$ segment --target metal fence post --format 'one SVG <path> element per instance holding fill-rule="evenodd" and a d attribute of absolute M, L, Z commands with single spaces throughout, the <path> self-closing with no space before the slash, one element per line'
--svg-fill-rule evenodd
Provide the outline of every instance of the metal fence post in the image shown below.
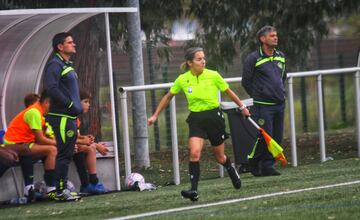
<path fill-rule="evenodd" d="M 107 53 L 108 69 L 109 79 L 110 93 L 111 107 L 111 111 L 113 131 L 114 148 L 114 152 L 115 158 L 114 157 L 115 165 L 115 170 L 116 184 L 117 190 L 121 190 L 120 177 L 119 161 L 118 152 L 117 129 L 116 123 L 115 102 L 114 88 L 113 71 L 112 64 L 111 45 L 110 32 L 109 17 L 109 13 L 105 13 L 105 23 L 106 31 Z"/>
<path fill-rule="evenodd" d="M 293 87 L 293 77 L 289 77 L 288 80 L 288 96 L 289 108 L 290 128 L 291 149 L 292 161 L 292 165 L 293 167 L 297 167 L 298 166 L 297 157 L 296 137 L 295 120 L 294 106 Z"/>
<path fill-rule="evenodd" d="M 318 114 L 319 132 L 320 151 L 320 156 L 321 162 L 325 162 L 326 160 L 325 140 L 324 121 L 323 103 L 322 84 L 322 75 L 320 74 L 317 75 L 317 79 L 318 105 Z"/>
<path fill-rule="evenodd" d="M 179 168 L 178 149 L 177 129 L 176 116 L 176 108 L 175 97 L 173 97 L 170 103 L 170 117 L 171 129 L 172 149 L 173 168 L 174 182 L 176 185 L 180 184 L 180 175 Z"/>
<path fill-rule="evenodd" d="M 358 154 L 359 158 L 360 156 L 360 85 L 359 80 L 360 70 L 356 71 L 354 76 L 355 84 L 355 95 L 356 101 L 355 99 L 357 122 L 357 136 Z M 358 60 L 357 67 L 360 67 L 360 49 L 358 55 Z"/>
<path fill-rule="evenodd" d="M 130 151 L 129 132 L 128 121 L 127 102 L 127 93 L 128 92 L 124 91 L 120 93 L 121 111 L 122 124 L 123 136 L 124 153 L 125 169 L 125 180 L 131 173 L 131 160 Z"/>

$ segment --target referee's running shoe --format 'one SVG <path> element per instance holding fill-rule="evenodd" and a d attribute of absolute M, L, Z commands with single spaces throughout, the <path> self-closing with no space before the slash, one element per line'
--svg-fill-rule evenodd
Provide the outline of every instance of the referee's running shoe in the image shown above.
<path fill-rule="evenodd" d="M 198 192 L 195 190 L 182 190 L 181 193 L 181 195 L 185 198 L 189 199 L 194 202 L 197 201 L 198 201 L 199 197 Z"/>
<path fill-rule="evenodd" d="M 76 201 L 82 198 L 79 195 L 72 193 L 71 192 L 69 189 L 64 189 L 61 194 L 57 194 L 55 200 L 58 201 L 62 201 L 66 202 L 71 201 Z"/>
<path fill-rule="evenodd" d="M 241 187 L 241 182 L 240 177 L 238 173 L 234 167 L 232 166 L 230 166 L 227 170 L 228 174 L 231 179 L 233 186 L 236 189 L 240 189 Z"/>

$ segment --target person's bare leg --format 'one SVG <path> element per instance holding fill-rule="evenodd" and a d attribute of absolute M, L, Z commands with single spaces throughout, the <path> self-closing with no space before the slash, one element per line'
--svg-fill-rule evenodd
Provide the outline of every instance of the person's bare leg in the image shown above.
<path fill-rule="evenodd" d="M 32 155 L 36 157 L 41 156 L 45 156 L 44 164 L 45 170 L 51 170 L 55 169 L 55 163 L 57 152 L 57 150 L 55 146 L 51 145 L 47 145 L 33 144 L 32 148 L 31 146 L 31 151 Z"/>
<path fill-rule="evenodd" d="M 34 144 L 31 148 L 31 150 L 33 157 L 45 157 L 44 164 L 44 171 L 45 169 L 44 175 L 44 179 L 47 186 L 47 192 L 51 192 L 55 190 L 55 177 L 56 179 L 55 172 L 55 168 L 56 160 L 57 150 L 56 146 L 52 145 L 44 145 Z"/>
<path fill-rule="evenodd" d="M 241 187 L 241 182 L 240 177 L 235 168 L 232 166 L 230 158 L 227 157 L 224 152 L 225 148 L 225 146 L 223 142 L 222 144 L 221 144 L 217 146 L 213 146 L 213 151 L 216 161 L 220 164 L 224 166 L 228 173 L 232 181 L 232 183 L 235 189 L 240 189 Z"/>
<path fill-rule="evenodd" d="M 86 153 L 86 162 L 89 175 L 92 174 L 96 174 L 96 146 L 94 145 L 90 145 L 89 147 L 88 145 L 88 150 L 84 153 Z"/>
<path fill-rule="evenodd" d="M 225 163 L 227 158 L 224 153 L 225 149 L 225 146 L 223 142 L 222 144 L 221 144 L 217 146 L 213 146 L 212 149 L 214 155 L 216 160 L 219 164 L 223 164 Z"/>

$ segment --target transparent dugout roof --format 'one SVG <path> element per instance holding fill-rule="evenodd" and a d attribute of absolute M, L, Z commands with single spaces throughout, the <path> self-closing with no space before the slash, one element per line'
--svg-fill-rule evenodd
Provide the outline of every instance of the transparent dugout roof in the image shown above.
<path fill-rule="evenodd" d="M 19 100 L 23 100 L 24 96 L 30 92 L 35 92 L 39 90 L 42 76 L 45 65 L 52 53 L 51 40 L 53 36 L 57 33 L 70 30 L 83 21 L 96 15 L 103 13 L 136 12 L 136 8 L 80 8 L 76 9 L 42 9 L 12 10 L 0 11 L 0 80 L 1 102 L 1 128 L 5 128 L 10 121 L 24 106 L 19 104 Z"/>

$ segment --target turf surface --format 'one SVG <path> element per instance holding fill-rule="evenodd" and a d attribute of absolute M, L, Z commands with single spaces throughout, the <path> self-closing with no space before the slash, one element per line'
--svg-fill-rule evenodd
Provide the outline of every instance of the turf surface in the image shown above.
<path fill-rule="evenodd" d="M 242 175 L 243 186 L 240 191 L 233 189 L 230 181 L 227 177 L 223 178 L 205 178 L 200 181 L 199 185 L 200 201 L 195 203 L 180 197 L 180 190 L 189 188 L 189 183 L 183 183 L 177 186 L 160 187 L 158 190 L 149 192 L 121 192 L 104 195 L 85 197 L 80 201 L 68 203 L 43 202 L 22 206 L 0 209 L 0 219 L 92 219 L 100 219 L 125 216 L 147 212 L 204 204 L 267 194 L 321 186 L 360 180 L 360 160 L 356 158 L 330 161 L 323 163 L 310 164 L 297 167 L 290 167 L 280 170 L 283 175 L 275 177 L 254 177 L 249 174 Z M 360 219 L 360 183 L 347 186 L 343 186 L 259 199 L 184 211 L 148 217 L 152 219 Z"/>

